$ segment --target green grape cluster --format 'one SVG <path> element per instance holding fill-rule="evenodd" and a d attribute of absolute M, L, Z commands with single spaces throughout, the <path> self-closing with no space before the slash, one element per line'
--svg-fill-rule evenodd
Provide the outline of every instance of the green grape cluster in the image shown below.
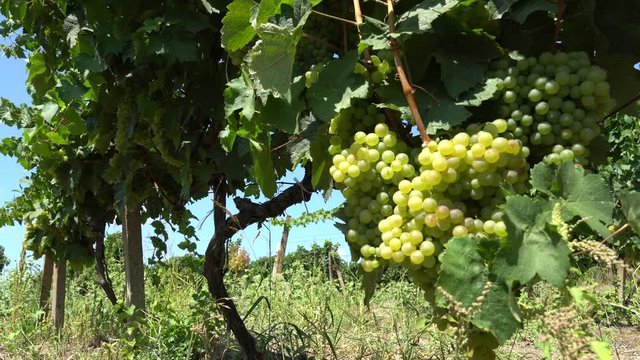
<path fill-rule="evenodd" d="M 311 88 L 318 80 L 320 71 L 324 68 L 324 64 L 315 64 L 311 66 L 309 70 L 305 72 L 305 87 L 307 88 Z"/>
<path fill-rule="evenodd" d="M 371 64 L 375 68 L 370 73 L 366 66 L 360 63 L 356 63 L 356 66 L 354 72 L 360 74 L 370 77 L 371 81 L 375 84 L 382 84 L 387 77 L 391 69 L 390 65 L 387 60 L 381 60 L 377 55 L 373 55 L 369 58 L 371 59 Z"/>
<path fill-rule="evenodd" d="M 582 165 L 588 164 L 589 151 L 587 146 L 602 132 L 599 123 L 607 110 L 614 106 L 615 102 L 610 96 L 610 87 L 606 79 L 606 71 L 590 62 L 589 56 L 585 52 L 555 53 L 546 52 L 537 57 L 524 58 L 514 63 L 504 60 L 498 61 L 495 65 L 494 76 L 498 78 L 496 97 L 501 103 L 498 116 L 507 120 L 509 133 L 529 146 L 537 159 L 541 159 L 548 163 L 558 163 L 564 161 L 573 161 Z"/>
<path fill-rule="evenodd" d="M 353 134 L 360 131 L 368 132 L 372 130 L 376 124 L 385 122 L 385 116 L 375 105 L 362 102 L 357 102 L 356 104 L 339 112 L 331 121 L 329 126 L 330 142 L 329 153 L 332 155 L 338 154 L 353 141 Z"/>
<path fill-rule="evenodd" d="M 333 156 L 333 164 L 329 171 L 337 187 L 347 199 L 340 216 L 347 222 L 344 231 L 349 245 L 361 254 L 363 270 L 370 272 L 386 263 L 402 264 L 411 268 L 417 283 L 427 284 L 435 278 L 430 270 L 437 266 L 437 255 L 450 238 L 471 235 L 506 237 L 507 233 L 499 206 L 504 203 L 505 191 L 525 193 L 528 168 L 526 158 L 528 151 L 518 139 L 507 139 L 497 134 L 507 131 L 506 120 L 497 120 L 489 124 L 482 129 L 473 134 L 461 132 L 451 138 L 432 141 L 423 149 L 412 149 L 393 132 L 384 121 L 385 117 L 375 105 L 360 104 L 339 113 L 330 123 L 331 143 L 329 151 Z M 372 119 L 379 120 L 375 125 L 371 124 Z"/>

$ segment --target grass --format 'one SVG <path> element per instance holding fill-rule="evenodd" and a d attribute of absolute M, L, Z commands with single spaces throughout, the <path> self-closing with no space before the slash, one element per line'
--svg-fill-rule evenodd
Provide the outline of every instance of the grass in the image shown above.
<path fill-rule="evenodd" d="M 239 357 L 238 348 L 206 290 L 203 277 L 179 265 L 157 266 L 147 272 L 147 302 L 146 317 L 131 326 L 126 323 L 126 309 L 119 313 L 108 301 L 96 283 L 93 269 L 74 270 L 68 282 L 65 328 L 57 335 L 49 321 L 38 308 L 39 284 L 39 269 L 31 262 L 22 272 L 15 270 L 0 277 L 0 359 L 231 359 Z M 429 320 L 433 312 L 421 292 L 408 281 L 385 282 L 377 291 L 368 308 L 363 303 L 363 293 L 353 276 L 346 275 L 345 289 L 340 289 L 337 282 L 328 282 L 322 269 L 307 270 L 295 265 L 286 269 L 283 277 L 265 277 L 249 271 L 243 275 L 229 275 L 227 281 L 230 293 L 268 359 L 454 359 L 460 356 L 455 348 L 455 338 L 451 328 L 441 332 Z M 615 339 L 618 333 L 616 326 L 626 326 L 640 323 L 640 298 L 636 290 L 626 305 L 618 304 L 609 269 L 592 268 L 576 278 L 586 289 L 598 287 L 598 291 L 590 292 L 597 306 L 590 311 L 597 321 L 589 327 L 589 332 L 599 339 Z M 499 348 L 500 359 L 543 359 L 543 345 L 539 340 L 542 329 L 540 322 L 529 322 L 510 342 Z M 562 306 L 562 296 L 549 287 L 539 286 L 533 289 L 536 296 L 522 299 L 527 308 L 542 310 Z M 123 288 L 122 275 L 115 273 L 114 284 L 116 290 Z"/>

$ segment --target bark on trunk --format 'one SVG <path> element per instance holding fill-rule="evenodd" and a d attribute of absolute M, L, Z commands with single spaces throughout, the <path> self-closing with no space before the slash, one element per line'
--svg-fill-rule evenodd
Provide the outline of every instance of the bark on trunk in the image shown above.
<path fill-rule="evenodd" d="M 284 228 L 282 236 L 281 241 L 278 247 L 273 269 L 272 272 L 272 276 L 275 276 L 281 274 L 283 270 L 283 264 L 286 251 L 287 244 L 290 228 L 291 216 L 287 216 L 285 220 Z"/>
<path fill-rule="evenodd" d="M 219 230 L 225 226 L 226 220 L 226 200 L 227 194 L 226 183 L 226 179 L 222 179 L 214 191 L 214 210 L 213 214 L 215 226 L 215 232 L 214 236 L 210 242 L 205 255 L 205 263 L 204 274 L 208 281 L 208 288 L 210 292 L 216 300 L 218 308 L 224 317 L 228 327 L 232 331 L 238 342 L 246 359 L 260 359 L 260 354 L 256 347 L 255 340 L 246 327 L 236 308 L 235 304 L 229 296 L 224 283 L 224 268 L 226 261 L 226 242 L 227 238 L 217 238 L 215 234 L 218 234 Z"/>
<path fill-rule="evenodd" d="M 66 260 L 62 260 L 53 266 L 53 287 L 52 310 L 53 325 L 59 334 L 64 326 L 65 314 L 66 278 Z"/>
<path fill-rule="evenodd" d="M 39 307 L 44 313 L 43 318 L 46 317 L 50 310 L 49 304 L 51 293 L 52 284 L 53 268 L 53 262 L 50 256 L 45 255 L 43 264 L 43 268 L 42 272 L 40 294 L 39 303 Z"/>
<path fill-rule="evenodd" d="M 142 310 L 145 308 L 145 297 L 144 274 L 141 226 L 140 209 L 138 206 L 134 207 L 125 206 L 124 234 L 124 251 L 125 273 L 125 304 L 129 306 L 133 305 L 138 310 Z M 138 311 L 137 315 L 141 315 L 141 311 Z"/>
<path fill-rule="evenodd" d="M 207 280 L 209 291 L 216 300 L 219 308 L 228 326 L 234 334 L 246 359 L 258 359 L 262 357 L 258 351 L 253 337 L 246 328 L 242 319 L 238 313 L 234 303 L 228 295 L 224 282 L 224 269 L 226 253 L 225 249 L 226 243 L 236 232 L 243 229 L 252 224 L 264 221 L 269 218 L 281 215 L 285 209 L 292 205 L 309 199 L 313 190 L 311 183 L 311 172 L 308 167 L 302 183 L 293 185 L 272 199 L 262 204 L 256 204 L 244 198 L 244 205 L 237 214 L 226 218 L 226 179 L 223 178 L 215 191 L 215 198 L 214 218 L 216 225 L 215 232 L 207 247 L 203 269 L 204 275 Z"/>

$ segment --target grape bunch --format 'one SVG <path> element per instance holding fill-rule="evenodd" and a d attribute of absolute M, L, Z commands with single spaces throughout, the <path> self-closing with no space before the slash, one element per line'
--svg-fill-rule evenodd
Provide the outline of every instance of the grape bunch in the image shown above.
<path fill-rule="evenodd" d="M 601 132 L 599 124 L 607 110 L 614 106 L 614 101 L 610 96 L 610 88 L 606 78 L 606 71 L 590 62 L 588 55 L 584 52 L 554 53 L 545 52 L 538 57 L 525 58 L 512 63 L 506 60 L 498 61 L 495 65 L 494 76 L 498 78 L 496 97 L 501 103 L 498 116 L 507 120 L 509 134 L 530 147 L 537 160 L 542 160 L 548 163 L 558 163 L 564 161 L 573 161 L 582 165 L 588 165 L 589 145 Z"/>
<path fill-rule="evenodd" d="M 333 164 L 329 170 L 337 188 L 341 190 L 346 199 L 346 204 L 339 217 L 345 220 L 345 236 L 352 249 L 358 251 L 363 259 L 361 265 L 367 273 L 386 263 L 402 264 L 414 269 L 416 282 L 426 284 L 424 280 L 435 279 L 433 268 L 437 266 L 437 255 L 450 238 L 471 235 L 506 237 L 507 233 L 499 206 L 504 203 L 505 191 L 521 193 L 527 190 L 525 183 L 528 175 L 527 152 L 519 140 L 507 138 L 497 135 L 507 130 L 506 120 L 496 120 L 473 134 L 461 132 L 451 138 L 432 141 L 424 149 L 410 148 L 385 122 L 386 118 L 375 105 L 360 104 L 342 111 L 331 121 L 329 130 L 332 135 L 329 151 L 333 156 Z"/>

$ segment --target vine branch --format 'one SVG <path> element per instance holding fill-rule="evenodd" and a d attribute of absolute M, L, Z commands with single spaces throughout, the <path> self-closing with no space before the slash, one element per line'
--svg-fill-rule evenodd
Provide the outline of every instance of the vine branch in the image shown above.
<path fill-rule="evenodd" d="M 390 46 L 392 50 L 397 73 L 400 80 L 403 92 L 406 98 L 415 122 L 417 126 L 424 146 L 432 140 L 427 133 L 426 129 L 416 103 L 414 96 L 414 91 L 409 82 L 403 66 L 398 43 L 396 39 L 390 37 Z M 395 32 L 395 14 L 393 4 L 393 0 L 387 0 L 387 22 L 390 34 Z"/>
<path fill-rule="evenodd" d="M 360 1 L 361 0 L 353 0 L 355 22 L 357 26 L 359 39 L 362 40 L 362 37 L 359 26 L 363 23 L 363 15 L 361 10 Z M 365 48 L 364 52 L 364 56 L 367 63 L 371 62 L 369 50 Z"/>

